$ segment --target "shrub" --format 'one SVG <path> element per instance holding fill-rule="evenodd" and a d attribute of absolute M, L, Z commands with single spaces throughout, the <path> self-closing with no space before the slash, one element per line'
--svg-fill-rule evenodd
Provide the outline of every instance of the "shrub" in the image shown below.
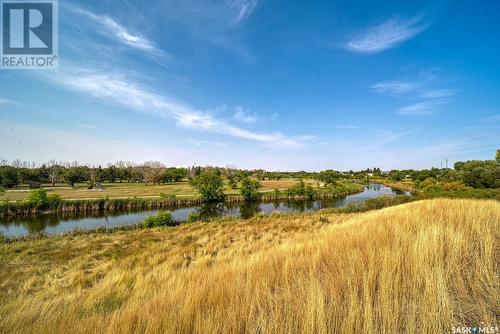
<path fill-rule="evenodd" d="M 331 183 L 333 184 L 328 184 L 326 187 L 326 192 L 328 193 L 335 194 L 346 191 L 347 189 L 344 185 L 336 183 Z"/>
<path fill-rule="evenodd" d="M 467 186 L 462 182 L 454 181 L 456 182 L 448 182 L 442 183 L 442 188 L 443 186 L 444 191 L 464 191 L 469 190 L 474 188 Z"/>
<path fill-rule="evenodd" d="M 436 185 L 438 183 L 436 179 L 432 178 L 427 178 L 419 184 L 420 188 L 424 189 L 425 188 L 429 186 Z"/>
<path fill-rule="evenodd" d="M 223 178 L 221 174 L 218 170 L 214 169 L 206 169 L 202 173 L 191 180 L 191 185 L 199 192 L 202 202 L 222 202 L 224 199 L 224 182 Z"/>
<path fill-rule="evenodd" d="M 196 212 L 191 212 L 188 216 L 186 221 L 188 222 L 186 223 L 193 223 L 201 220 L 200 215 L 200 214 Z"/>
<path fill-rule="evenodd" d="M 310 185 L 306 185 L 303 180 L 300 180 L 300 181 L 286 190 L 286 194 L 289 196 L 307 196 L 311 197 L 315 195 L 316 192 L 315 192 L 314 188 Z"/>
<path fill-rule="evenodd" d="M 426 193 L 436 193 L 443 192 L 444 190 L 444 189 L 441 185 L 437 184 L 431 184 L 424 187 L 423 190 Z"/>
<path fill-rule="evenodd" d="M 257 200 L 259 196 L 259 192 L 258 191 L 261 186 L 261 183 L 257 180 L 253 179 L 249 177 L 245 177 L 241 182 L 242 186 L 241 191 L 242 196 L 244 197 L 245 201 L 253 201 Z"/>
<path fill-rule="evenodd" d="M 169 226 L 173 226 L 177 225 L 170 211 L 164 211 L 159 213 L 155 216 L 152 216 L 145 219 L 143 223 L 144 227 L 150 227 Z"/>
<path fill-rule="evenodd" d="M 46 207 L 48 204 L 49 199 L 48 198 L 47 191 L 43 189 L 38 189 L 30 192 L 24 201 L 27 204 L 33 207 L 38 209 L 42 209 Z"/>

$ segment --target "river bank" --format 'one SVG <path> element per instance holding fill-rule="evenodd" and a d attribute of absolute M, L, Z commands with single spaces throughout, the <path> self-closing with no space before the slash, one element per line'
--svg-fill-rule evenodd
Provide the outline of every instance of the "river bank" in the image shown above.
<path fill-rule="evenodd" d="M 169 196 L 165 198 L 141 198 L 137 197 L 127 198 L 112 198 L 96 199 L 74 200 L 59 200 L 41 205 L 23 201 L 9 202 L 5 201 L 0 203 L 0 216 L 37 215 L 52 213 L 79 213 L 102 212 L 116 212 L 128 210 L 149 210 L 175 208 L 186 207 L 204 204 L 199 196 L 185 196 L 181 197 L 173 196 Z M 299 200 L 313 200 L 339 198 L 353 194 L 360 193 L 365 189 L 362 185 L 347 185 L 345 189 L 330 193 L 317 191 L 314 195 L 302 196 L 292 196 L 281 193 L 261 193 L 259 201 L 264 202 Z M 243 196 L 239 195 L 227 195 L 225 199 L 225 203 L 241 203 L 245 201 Z"/>

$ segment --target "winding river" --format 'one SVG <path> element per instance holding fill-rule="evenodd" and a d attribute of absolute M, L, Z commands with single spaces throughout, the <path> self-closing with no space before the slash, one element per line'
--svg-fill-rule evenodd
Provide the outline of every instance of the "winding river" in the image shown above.
<path fill-rule="evenodd" d="M 172 214 L 177 221 L 184 221 L 192 213 L 197 213 L 203 219 L 230 216 L 249 218 L 259 213 L 268 214 L 274 212 L 298 212 L 315 211 L 327 208 L 339 208 L 347 206 L 348 204 L 382 196 L 404 194 L 409 195 L 409 193 L 396 190 L 380 184 L 371 184 L 366 186 L 363 192 L 341 198 L 317 200 L 297 200 L 287 201 L 223 204 L 191 206 L 171 209 Z M 0 220 L 0 233 L 8 237 L 22 236 L 42 232 L 50 234 L 58 234 L 67 232 L 77 229 L 90 229 L 98 227 L 108 227 L 137 224 L 150 216 L 157 214 L 159 210 L 150 210 L 146 211 L 129 211 L 113 213 L 98 212 L 90 214 L 48 214 L 37 216 L 18 216 Z"/>

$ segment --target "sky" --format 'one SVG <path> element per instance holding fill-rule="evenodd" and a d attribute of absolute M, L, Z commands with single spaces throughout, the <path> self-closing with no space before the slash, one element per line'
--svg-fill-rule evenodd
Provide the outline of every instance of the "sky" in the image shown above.
<path fill-rule="evenodd" d="M 441 163 L 477 159 L 492 159 L 500 145 L 500 26 L 498 1 L 408 1 L 162 0 L 87 0 L 79 1 L 59 0 L 59 70 L 0 70 L 0 158 L 41 162 L 53 159 L 98 164 L 126 160 L 138 162 L 159 160 L 170 166 L 211 165 L 274 170 L 353 170 L 377 167 L 387 170 L 394 169 L 440 167 Z"/>

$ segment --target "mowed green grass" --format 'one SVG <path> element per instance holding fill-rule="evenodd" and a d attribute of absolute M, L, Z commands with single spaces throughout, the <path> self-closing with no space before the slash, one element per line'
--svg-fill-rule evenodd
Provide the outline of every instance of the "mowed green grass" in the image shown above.
<path fill-rule="evenodd" d="M 159 197 L 160 193 L 171 194 L 178 196 L 192 196 L 196 195 L 196 191 L 186 181 L 159 185 L 149 185 L 147 186 L 143 183 L 104 183 L 105 191 L 93 190 L 89 190 L 87 184 L 77 184 L 74 189 L 70 187 L 53 187 L 48 186 L 44 187 L 49 193 L 54 193 L 58 194 L 64 199 L 80 199 L 103 198 L 153 197 Z M 261 192 L 268 192 L 277 189 L 281 190 L 289 187 L 299 181 L 295 179 L 283 179 L 281 180 L 269 180 L 261 181 L 262 185 Z M 30 191 L 29 189 L 24 189 L 20 190 L 9 190 L 0 197 L 1 201 L 6 199 L 11 201 L 24 199 Z M 232 189 L 226 186 L 226 194 L 239 194 L 239 189 Z"/>

